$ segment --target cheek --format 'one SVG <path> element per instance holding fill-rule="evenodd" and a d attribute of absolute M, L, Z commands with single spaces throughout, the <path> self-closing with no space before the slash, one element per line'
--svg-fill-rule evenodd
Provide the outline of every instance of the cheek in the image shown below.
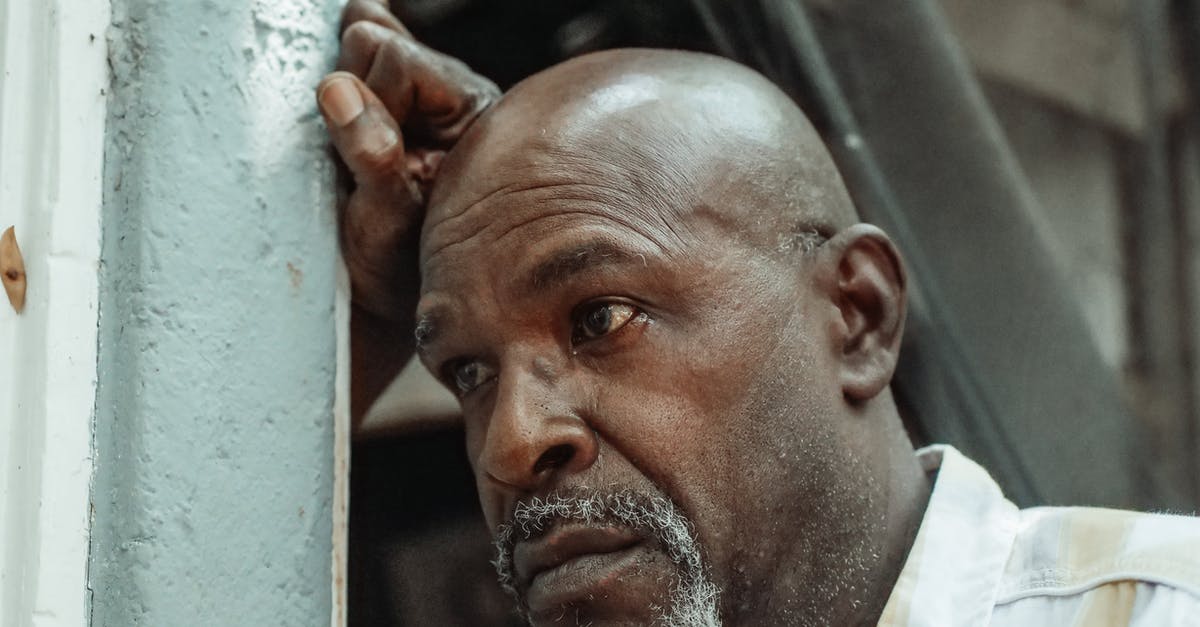
<path fill-rule="evenodd" d="M 667 494 L 693 519 L 701 540 L 716 564 L 731 564 L 734 555 L 750 550 L 751 535 L 768 533 L 770 521 L 778 517 L 769 504 L 787 502 L 795 486 L 815 471 L 806 465 L 805 454 L 827 431 L 821 427 L 832 414 L 837 395 L 831 391 L 827 359 L 806 337 L 805 319 L 799 314 L 751 328 L 714 324 L 710 333 L 676 333 L 664 325 L 649 333 L 637 349 L 607 360 L 605 369 L 594 377 L 596 427 L 621 456 Z"/>
<path fill-rule="evenodd" d="M 638 349 L 607 360 L 602 371 L 594 373 L 592 386 L 595 405 L 590 409 L 598 430 L 629 463 L 679 502 L 684 511 L 729 509 L 730 490 L 742 487 L 748 470 L 757 468 L 762 459 L 765 440 L 779 435 L 767 419 L 788 409 L 765 394 L 767 388 L 789 387 L 770 370 L 777 358 L 765 349 L 721 337 L 675 336 L 660 327 L 650 334 Z"/>

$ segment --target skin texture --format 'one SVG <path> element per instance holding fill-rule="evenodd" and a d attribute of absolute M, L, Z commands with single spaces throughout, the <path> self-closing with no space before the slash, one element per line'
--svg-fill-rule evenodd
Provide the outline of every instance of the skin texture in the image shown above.
<path fill-rule="evenodd" d="M 851 227 L 850 203 L 818 139 L 794 106 L 762 79 L 741 67 L 709 57 L 666 52 L 616 51 L 580 58 L 528 79 L 471 128 L 442 166 L 422 235 L 420 319 L 426 336 L 420 357 L 450 386 L 466 374 L 473 388 L 459 392 L 484 515 L 492 526 L 502 523 L 521 500 L 559 490 L 608 486 L 665 494 L 691 518 L 732 622 L 774 624 L 844 621 L 861 610 L 867 619 L 880 609 L 875 602 L 891 583 L 874 581 L 885 569 L 879 557 L 895 553 L 889 542 L 911 540 L 912 516 L 889 521 L 895 471 L 921 481 L 887 391 L 903 321 L 903 271 L 887 236 L 866 226 Z M 626 624 L 663 595 L 649 566 L 642 583 L 625 585 L 615 599 L 583 604 L 580 619 Z M 618 319 L 596 337 L 587 337 L 584 316 L 606 305 Z M 839 232 L 828 244 L 804 255 L 803 234 Z M 907 464 L 890 469 L 892 447 Z"/>
<path fill-rule="evenodd" d="M 911 545 L 929 492 L 888 390 L 903 329 L 906 279 L 899 255 L 884 232 L 856 222 L 852 205 L 826 150 L 800 111 L 770 83 L 746 68 L 712 57 L 681 52 L 625 50 L 583 56 L 529 78 L 455 132 L 457 143 L 427 173 L 434 183 L 424 217 L 413 217 L 425 199 L 408 190 L 406 238 L 419 220 L 420 297 L 416 313 L 420 359 L 461 399 L 470 458 L 484 515 L 493 530 L 507 523 L 516 509 L 562 493 L 623 491 L 668 499 L 689 520 L 710 578 L 720 588 L 720 613 L 726 625 L 875 623 Z M 520 587 L 536 624 L 569 618 L 583 624 L 651 624 L 669 595 L 672 567 L 658 544 L 638 543 L 620 577 L 604 577 L 555 595 Z M 359 302 L 392 302 L 401 311 L 412 282 L 361 282 L 354 283 Z M 345 132 L 334 131 L 335 144 L 353 172 L 364 168 Z M 412 169 L 394 167 L 373 183 L 419 180 Z M 367 215 L 396 213 L 380 194 L 361 206 Z M 395 139 L 382 142 L 398 164 L 411 160 Z M 337 123 L 336 104 L 318 95 L 328 122 Z M 600 573 L 613 565 L 601 559 L 581 564 Z M 543 536 L 548 543 L 569 527 L 565 522 Z M 353 85 L 369 98 L 370 88 L 356 80 Z M 406 345 L 393 345 L 395 356 L 405 357 Z"/>

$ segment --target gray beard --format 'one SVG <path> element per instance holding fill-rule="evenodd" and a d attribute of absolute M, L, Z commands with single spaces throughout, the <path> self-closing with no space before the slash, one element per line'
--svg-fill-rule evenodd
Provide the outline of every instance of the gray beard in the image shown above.
<path fill-rule="evenodd" d="M 523 617 L 528 621 L 528 612 L 516 588 L 512 560 L 516 542 L 538 536 L 558 521 L 583 521 L 588 524 L 619 524 L 638 532 L 655 537 L 677 570 L 667 606 L 649 608 L 656 613 L 655 624 L 665 627 L 720 627 L 718 606 L 719 590 L 710 580 L 690 523 L 678 507 L 665 497 L 647 495 L 629 490 L 606 493 L 596 491 L 574 490 L 569 492 L 555 492 L 546 497 L 518 503 L 511 520 L 499 527 L 494 544 L 496 552 L 495 566 L 501 586 L 514 598 Z"/>

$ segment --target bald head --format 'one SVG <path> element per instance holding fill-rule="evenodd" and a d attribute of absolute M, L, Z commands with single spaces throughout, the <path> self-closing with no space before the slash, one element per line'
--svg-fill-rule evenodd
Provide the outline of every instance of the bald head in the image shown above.
<path fill-rule="evenodd" d="M 630 49 L 605 51 L 576 58 L 534 75 L 517 85 L 471 129 L 446 160 L 431 199 L 427 222 L 434 224 L 455 217 L 500 187 L 521 185 L 522 175 L 534 169 L 573 181 L 604 180 L 610 182 L 604 194 L 613 207 L 633 212 L 665 229 L 687 229 L 693 213 L 700 210 L 721 222 L 730 235 L 783 251 L 801 246 L 816 235 L 825 237 L 856 221 L 855 211 L 837 171 L 818 134 L 795 104 L 766 78 L 743 66 L 715 56 L 679 51 Z"/>

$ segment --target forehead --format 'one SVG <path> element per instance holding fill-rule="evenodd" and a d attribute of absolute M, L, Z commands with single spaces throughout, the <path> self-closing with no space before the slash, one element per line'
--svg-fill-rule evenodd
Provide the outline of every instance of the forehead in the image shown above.
<path fill-rule="evenodd" d="M 677 256 L 686 246 L 696 228 L 674 223 L 674 212 L 664 211 L 663 202 L 646 199 L 616 173 L 612 176 L 591 176 L 587 174 L 525 170 L 520 175 L 521 181 L 480 193 L 464 210 L 427 225 L 422 240 L 422 293 L 463 289 L 467 283 L 483 281 L 495 289 L 518 276 L 527 276 L 532 264 L 572 250 L 593 251 L 586 259 L 613 257 L 616 251 L 658 258 Z"/>
<path fill-rule="evenodd" d="M 530 173 L 523 176 L 524 180 L 486 194 L 460 212 L 427 225 L 422 240 L 422 261 L 424 265 L 436 264 L 438 259 L 450 253 L 480 245 L 510 238 L 526 240 L 534 233 L 581 224 L 618 228 L 640 232 L 654 232 L 653 223 L 664 223 L 651 203 L 641 204 L 636 196 L 621 185 L 583 177 L 554 180 L 550 177 L 538 177 Z"/>
<path fill-rule="evenodd" d="M 683 238 L 694 234 L 697 213 L 705 213 L 687 168 L 643 147 L 552 129 L 515 129 L 509 126 L 508 132 L 451 165 L 442 175 L 451 179 L 436 190 L 421 238 L 421 264 L 424 290 L 463 263 L 477 264 L 490 262 L 478 255 L 503 256 L 511 264 L 541 240 L 579 238 L 597 234 L 635 249 L 647 249 L 666 254 L 685 245 Z M 612 133 L 621 134 L 620 125 L 611 127 Z"/>

